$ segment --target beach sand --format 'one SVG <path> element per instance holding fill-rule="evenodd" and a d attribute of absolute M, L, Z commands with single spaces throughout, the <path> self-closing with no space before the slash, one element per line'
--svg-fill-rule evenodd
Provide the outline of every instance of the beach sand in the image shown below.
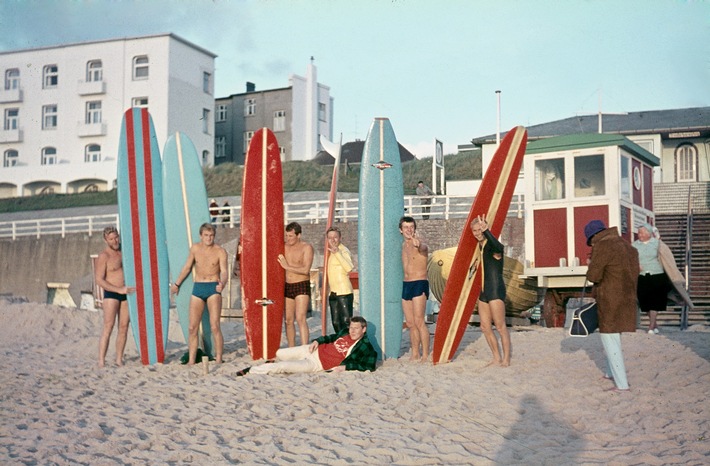
<path fill-rule="evenodd" d="M 150 367 L 141 366 L 130 332 L 124 367 L 97 368 L 97 347 L 102 313 L 30 303 L 0 304 L 0 465 L 91 464 L 333 464 L 421 465 L 440 464 L 709 464 L 710 456 L 710 335 L 707 327 L 692 327 L 687 332 L 665 327 L 656 337 L 640 330 L 622 337 L 631 391 L 627 393 L 606 392 L 613 384 L 601 378 L 604 358 L 598 333 L 588 338 L 568 338 L 562 329 L 512 328 L 513 358 L 511 368 L 484 367 L 491 355 L 478 328 L 469 328 L 453 363 L 438 365 L 409 363 L 406 358 L 385 361 L 374 373 L 356 373 L 234 377 L 237 370 L 252 364 L 246 350 L 241 320 L 224 321 L 225 363 L 218 367 L 212 362 L 206 377 L 200 364 L 189 368 L 178 363 L 186 349 L 178 324 L 172 317 L 167 363 Z M 320 318 L 317 312 L 309 321 L 314 337 L 319 335 Z M 115 360 L 113 338 L 106 362 Z M 408 351 L 408 335 L 404 336 L 403 352 Z"/>

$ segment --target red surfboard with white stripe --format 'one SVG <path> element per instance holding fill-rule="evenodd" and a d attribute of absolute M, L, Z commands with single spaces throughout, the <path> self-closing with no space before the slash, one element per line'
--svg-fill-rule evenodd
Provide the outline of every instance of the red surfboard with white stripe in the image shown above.
<path fill-rule="evenodd" d="M 527 142 L 527 132 L 524 127 L 519 126 L 510 130 L 500 144 L 490 163 L 474 201 L 462 233 L 444 292 L 437 320 L 432 356 L 434 364 L 451 361 L 460 343 L 481 290 L 480 255 L 478 244 L 469 226 L 472 220 L 480 215 L 485 215 L 491 232 L 496 237 L 500 236 L 507 214 L 523 160 Z"/>
<path fill-rule="evenodd" d="M 262 128 L 255 133 L 251 140 L 245 162 L 243 180 L 241 219 L 241 239 L 242 251 L 240 262 L 243 293 L 243 315 L 248 349 L 253 359 L 273 359 L 281 341 L 285 300 L 285 273 L 278 261 L 278 256 L 284 252 L 284 217 L 282 172 L 279 147 L 274 133 L 269 128 Z"/>

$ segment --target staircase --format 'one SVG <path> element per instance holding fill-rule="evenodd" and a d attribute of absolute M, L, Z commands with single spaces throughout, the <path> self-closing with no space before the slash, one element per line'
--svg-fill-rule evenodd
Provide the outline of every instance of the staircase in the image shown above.
<path fill-rule="evenodd" d="M 688 290 L 695 307 L 694 311 L 688 312 L 688 325 L 700 324 L 705 325 L 710 325 L 710 211 L 705 210 L 691 214 L 690 244 L 691 256 L 689 267 L 689 285 Z M 685 255 L 686 239 L 688 235 L 688 215 L 675 213 L 656 214 L 656 226 L 659 230 L 662 239 L 669 247 L 673 253 L 681 273 L 686 274 L 686 259 Z M 658 326 L 681 326 L 681 306 L 669 305 L 667 310 L 658 314 Z M 647 315 L 641 314 L 641 328 L 647 328 L 648 323 Z"/>

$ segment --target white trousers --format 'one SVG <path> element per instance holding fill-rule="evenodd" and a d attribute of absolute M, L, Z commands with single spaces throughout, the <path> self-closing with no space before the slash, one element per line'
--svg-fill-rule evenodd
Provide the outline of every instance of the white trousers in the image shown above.
<path fill-rule="evenodd" d="M 601 339 L 607 358 L 607 376 L 612 376 L 618 389 L 629 389 L 621 344 L 621 333 L 601 333 Z"/>
<path fill-rule="evenodd" d="M 250 370 L 250 374 L 267 374 L 290 373 L 311 373 L 324 371 L 318 355 L 318 347 L 313 353 L 309 352 L 309 345 L 302 345 L 294 347 L 278 349 L 276 353 L 276 362 L 257 366 L 253 366 Z"/>

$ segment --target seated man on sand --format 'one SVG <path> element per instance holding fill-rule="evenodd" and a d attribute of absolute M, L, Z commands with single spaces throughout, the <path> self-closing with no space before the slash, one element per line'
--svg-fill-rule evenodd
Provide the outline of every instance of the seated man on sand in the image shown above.
<path fill-rule="evenodd" d="M 248 373 L 255 374 L 286 373 L 313 373 L 323 371 L 343 372 L 347 370 L 374 371 L 376 367 L 377 353 L 366 335 L 367 322 L 361 315 L 350 318 L 350 325 L 336 334 L 320 337 L 310 343 L 312 344 L 279 349 L 276 354 L 276 362 L 252 367 L 248 367 L 237 372 L 237 376 L 242 376 Z"/>

